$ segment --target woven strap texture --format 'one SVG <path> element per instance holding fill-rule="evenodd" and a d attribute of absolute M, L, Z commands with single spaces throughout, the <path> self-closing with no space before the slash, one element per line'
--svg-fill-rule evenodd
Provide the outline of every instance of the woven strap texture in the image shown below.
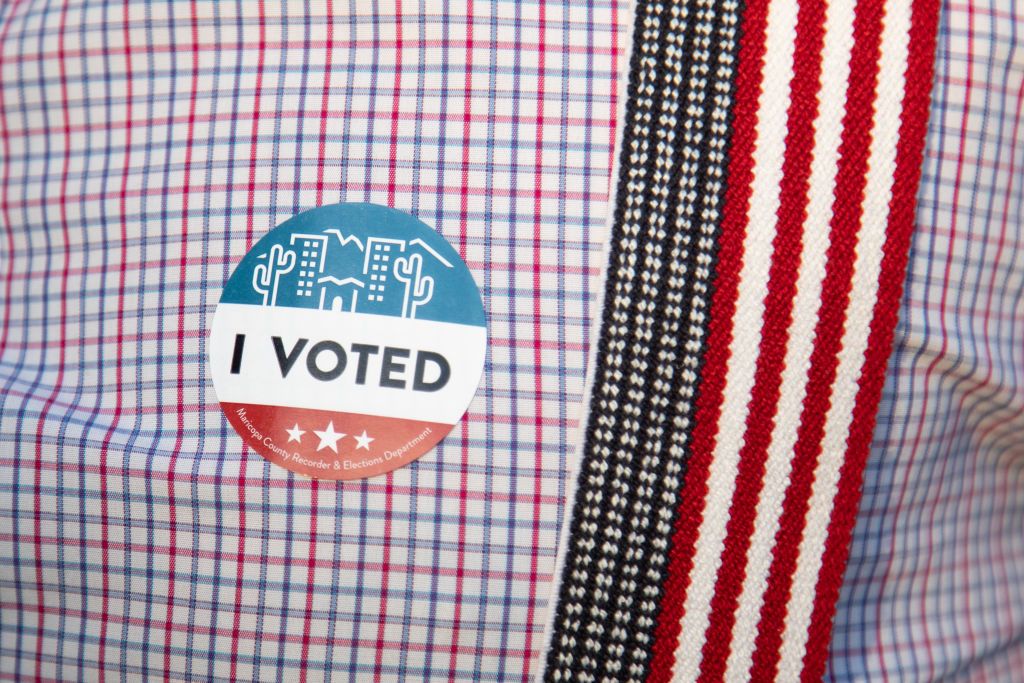
<path fill-rule="evenodd" d="M 862 2 L 681 0 L 637 3 L 602 317 L 571 512 L 562 543 L 543 674 L 546 680 L 712 681 L 820 680 L 902 290 L 928 109 L 938 5 L 931 0 Z"/>

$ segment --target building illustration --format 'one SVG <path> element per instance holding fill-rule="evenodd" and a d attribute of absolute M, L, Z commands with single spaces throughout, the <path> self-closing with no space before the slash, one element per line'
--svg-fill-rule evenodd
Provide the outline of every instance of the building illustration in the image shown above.
<path fill-rule="evenodd" d="M 363 240 L 334 227 L 318 233 L 293 233 L 288 245 L 277 244 L 258 256 L 252 279 L 253 291 L 260 295 L 263 305 L 285 305 L 341 311 L 379 314 L 416 319 L 418 310 L 433 300 L 437 276 L 454 265 L 421 239 L 406 240 L 372 236 Z"/>
<path fill-rule="evenodd" d="M 341 279 L 329 275 L 318 278 L 316 282 L 319 287 L 319 309 L 326 310 L 356 312 L 361 291 L 365 286 L 361 280 L 352 277 Z"/>
<path fill-rule="evenodd" d="M 323 270 L 328 240 L 325 235 L 301 235 L 291 235 L 291 245 L 299 259 L 299 271 L 296 295 L 310 298 L 313 294 L 314 286 L 319 273 Z"/>

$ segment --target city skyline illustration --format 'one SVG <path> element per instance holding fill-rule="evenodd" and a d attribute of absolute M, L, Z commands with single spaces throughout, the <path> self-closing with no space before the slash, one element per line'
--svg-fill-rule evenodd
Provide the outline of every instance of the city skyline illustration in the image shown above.
<path fill-rule="evenodd" d="M 434 300 L 438 282 L 445 282 L 445 271 L 454 268 L 452 263 L 422 239 L 416 238 L 410 240 L 378 236 L 360 237 L 336 227 L 316 231 L 291 233 L 287 244 L 273 244 L 264 252 L 257 254 L 252 274 L 252 292 L 267 306 L 286 305 L 328 310 L 388 315 L 406 318 L 416 318 L 421 309 Z"/>

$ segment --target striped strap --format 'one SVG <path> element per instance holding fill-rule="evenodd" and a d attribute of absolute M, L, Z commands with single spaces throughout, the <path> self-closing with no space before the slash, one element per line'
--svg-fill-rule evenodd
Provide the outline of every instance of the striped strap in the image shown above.
<path fill-rule="evenodd" d="M 601 331 L 595 352 L 582 452 L 562 547 L 544 671 L 547 680 L 820 680 L 902 287 L 926 122 L 937 12 L 936 0 L 789 1 L 638 1 Z"/>

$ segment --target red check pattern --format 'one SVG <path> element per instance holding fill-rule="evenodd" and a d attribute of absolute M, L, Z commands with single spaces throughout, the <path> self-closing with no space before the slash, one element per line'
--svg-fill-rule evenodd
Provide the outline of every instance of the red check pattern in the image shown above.
<path fill-rule="evenodd" d="M 560 525 L 571 484 L 587 352 L 604 278 L 605 215 L 631 18 L 624 2 L 305 3 L 257 2 L 12 2 L 0 12 L 0 679 L 526 680 L 539 664 Z M 832 606 L 839 595 L 825 679 L 1015 681 L 1024 669 L 1024 547 L 1021 534 L 1022 326 L 1022 15 L 1012 0 L 943 3 L 937 27 L 932 2 L 722 2 L 743 15 L 726 212 L 713 323 L 694 452 L 674 534 L 670 577 L 659 613 L 655 679 L 817 679 L 824 669 Z M 382 478 L 340 483 L 301 479 L 249 452 L 219 409 L 205 365 L 208 325 L 221 288 L 240 257 L 263 232 L 303 209 L 334 201 L 370 201 L 407 210 L 442 232 L 464 256 L 482 289 L 489 318 L 490 354 L 481 391 L 465 419 L 433 454 Z M 916 217 L 910 219 L 925 96 L 933 95 Z M 935 87 L 928 78 L 930 39 L 937 38 Z M 902 259 L 909 241 L 910 263 L 901 300 Z M 882 375 L 893 323 L 895 351 Z M 852 527 L 849 568 L 840 575 Z"/>
<path fill-rule="evenodd" d="M 538 654 L 584 367 L 600 264 L 626 10 L 622 3 L 461 3 L 71 2 L 58 5 L 24 0 L 0 5 L 0 614 L 0 675 L 15 680 L 116 678 L 526 680 Z M 257 237 L 297 212 L 337 201 L 369 201 L 406 210 L 440 231 L 461 253 L 480 285 L 488 315 L 490 349 L 483 383 L 467 415 L 434 452 L 384 477 L 341 483 L 301 479 L 246 449 L 217 403 L 206 364 L 209 323 L 227 275 Z"/>

